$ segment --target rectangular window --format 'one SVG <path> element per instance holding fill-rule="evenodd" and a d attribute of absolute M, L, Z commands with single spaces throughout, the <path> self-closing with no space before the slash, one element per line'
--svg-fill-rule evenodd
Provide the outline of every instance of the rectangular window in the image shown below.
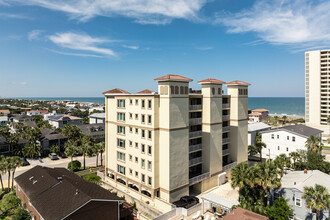
<path fill-rule="evenodd" d="M 151 161 L 148 161 L 148 170 L 151 170 L 152 168 L 152 166 Z"/>
<path fill-rule="evenodd" d="M 278 150 L 280 150 L 280 146 L 278 146 Z"/>
<path fill-rule="evenodd" d="M 117 159 L 121 161 L 125 161 L 125 154 L 120 152 L 117 152 Z"/>
<path fill-rule="evenodd" d="M 133 114 L 131 113 L 129 113 L 130 120 L 131 119 L 133 118 Z"/>
<path fill-rule="evenodd" d="M 150 146 L 148 146 L 148 154 L 151 155 L 152 151 L 152 147 Z"/>
<path fill-rule="evenodd" d="M 129 155 L 129 160 L 132 161 L 132 155 Z"/>
<path fill-rule="evenodd" d="M 292 141 L 295 142 L 295 137 L 292 137 Z"/>
<path fill-rule="evenodd" d="M 138 157 L 135 157 L 135 162 L 138 163 Z"/>
<path fill-rule="evenodd" d="M 145 99 L 141 100 L 141 104 L 142 108 L 145 108 L 145 100 L 143 100 Z"/>
<path fill-rule="evenodd" d="M 150 177 L 148 177 L 148 184 L 151 185 L 152 183 L 152 178 Z"/>
<path fill-rule="evenodd" d="M 120 134 L 125 134 L 125 127 L 123 126 L 117 126 L 117 133 Z"/>
<path fill-rule="evenodd" d="M 287 140 L 289 140 L 289 136 L 287 136 Z"/>
<path fill-rule="evenodd" d="M 128 128 L 130 129 L 130 133 L 132 133 L 133 128 L 132 127 Z"/>
<path fill-rule="evenodd" d="M 135 172 L 135 177 L 139 178 L 138 177 L 138 172 Z"/>
<path fill-rule="evenodd" d="M 300 198 L 296 198 L 295 201 L 295 205 L 299 207 L 301 207 L 301 199 Z"/>
<path fill-rule="evenodd" d="M 148 131 L 148 138 L 151 139 L 152 137 L 152 132 L 150 131 Z"/>
<path fill-rule="evenodd" d="M 152 107 L 152 101 L 150 100 L 148 100 L 148 108 L 151 109 Z"/>
<path fill-rule="evenodd" d="M 141 122 L 144 123 L 145 123 L 145 115 L 143 113 L 141 116 Z"/>
<path fill-rule="evenodd" d="M 117 102 L 117 107 L 121 108 L 125 108 L 125 100 L 121 99 L 118 99 Z"/>
<path fill-rule="evenodd" d="M 125 140 L 121 139 L 118 138 L 117 141 L 117 146 L 125 148 Z"/>
<path fill-rule="evenodd" d="M 120 121 L 125 121 L 125 113 L 117 113 L 117 120 Z"/>
<path fill-rule="evenodd" d="M 152 123 L 152 119 L 151 115 L 148 115 L 148 123 L 151 124 Z"/>
<path fill-rule="evenodd" d="M 138 143 L 136 142 L 135 144 L 135 148 L 138 148 Z"/>
<path fill-rule="evenodd" d="M 279 135 L 277 135 L 277 139 L 279 139 Z"/>
<path fill-rule="evenodd" d="M 130 105 L 134 104 L 133 103 L 133 100 L 131 98 L 130 100 Z"/>
<path fill-rule="evenodd" d="M 129 144 L 131 148 L 132 146 L 132 141 L 129 141 Z"/>
<path fill-rule="evenodd" d="M 117 172 L 125 175 L 125 167 L 118 165 L 117 166 Z"/>
<path fill-rule="evenodd" d="M 138 114 L 135 114 L 135 119 L 138 120 Z"/>
<path fill-rule="evenodd" d="M 129 174 L 132 175 L 132 171 L 133 173 L 132 169 L 129 169 Z"/>
<path fill-rule="evenodd" d="M 135 131 L 136 134 L 138 134 L 138 128 L 136 128 Z"/>
<path fill-rule="evenodd" d="M 141 159 L 141 166 L 144 170 L 145 166 L 145 160 L 143 159 Z"/>
<path fill-rule="evenodd" d="M 274 139 L 274 134 L 273 135 L 272 133 L 271 138 Z"/>
<path fill-rule="evenodd" d="M 135 105 L 138 105 L 138 99 L 135 99 Z"/>
<path fill-rule="evenodd" d="M 145 130 L 141 129 L 141 135 L 143 139 L 145 136 Z"/>
<path fill-rule="evenodd" d="M 145 145 L 143 144 L 141 144 L 141 149 L 142 153 L 145 153 Z"/>
<path fill-rule="evenodd" d="M 143 174 L 141 174 L 141 178 L 142 182 L 145 182 L 145 175 Z"/>
<path fill-rule="evenodd" d="M 286 149 L 287 153 L 289 150 L 288 146 Z"/>

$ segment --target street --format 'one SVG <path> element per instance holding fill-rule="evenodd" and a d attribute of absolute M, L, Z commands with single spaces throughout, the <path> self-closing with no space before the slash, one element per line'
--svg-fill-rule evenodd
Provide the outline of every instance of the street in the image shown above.
<path fill-rule="evenodd" d="M 71 162 L 71 158 L 60 159 L 51 161 L 49 157 L 45 158 L 44 158 L 40 161 L 37 159 L 27 159 L 30 164 L 30 165 L 17 168 L 15 172 L 15 177 L 20 175 L 21 174 L 37 165 L 49 167 L 60 167 L 67 168 L 68 163 Z M 86 157 L 86 166 L 95 166 L 96 164 L 96 158 L 95 156 L 93 157 Z M 8 176 L 6 172 L 2 176 L 3 183 L 5 187 L 7 186 L 7 182 Z M 79 160 L 83 167 L 83 156 L 77 156 L 79 157 L 74 157 L 73 160 Z M 98 163 L 100 166 L 101 161 L 99 155 Z M 103 166 L 105 162 L 103 155 Z"/>

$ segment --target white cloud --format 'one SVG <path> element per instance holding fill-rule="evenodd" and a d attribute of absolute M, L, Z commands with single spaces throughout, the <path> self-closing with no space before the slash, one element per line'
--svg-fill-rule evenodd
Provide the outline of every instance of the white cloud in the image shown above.
<path fill-rule="evenodd" d="M 253 6 L 252 8 L 233 14 L 218 14 L 216 21 L 216 23 L 221 23 L 228 27 L 228 33 L 240 33 L 253 32 L 257 34 L 261 40 L 274 44 L 284 44 L 306 46 L 316 45 L 322 43 L 330 43 L 330 1 L 326 0 L 311 1 L 303 0 L 258 0 Z"/>
<path fill-rule="evenodd" d="M 121 45 L 125 48 L 126 48 L 130 49 L 135 50 L 139 49 L 139 46 L 135 46 L 125 45 Z"/>
<path fill-rule="evenodd" d="M 77 19 L 81 21 L 85 21 L 96 16 L 107 16 L 105 17 L 122 16 L 133 18 L 137 22 L 145 24 L 165 24 L 171 22 L 172 19 L 181 19 L 198 20 L 198 11 L 204 6 L 208 0 L 133 0 L 69 0 L 71 1 L 63 0 L 5 0 L 9 4 L 13 4 L 13 2 L 17 4 L 26 5 L 38 6 L 58 11 L 61 11 L 69 14 L 71 18 Z"/>
<path fill-rule="evenodd" d="M 15 82 L 11 82 L 11 84 L 16 85 L 26 85 L 29 83 L 25 82 L 19 82 L 13 81 Z"/>
<path fill-rule="evenodd" d="M 106 39 L 100 38 L 92 37 L 86 34 L 80 34 L 69 32 L 65 32 L 67 33 L 57 33 L 54 35 L 49 36 L 49 39 L 54 43 L 61 47 L 70 49 L 75 50 L 86 51 L 90 52 L 104 55 L 117 56 L 115 52 L 112 50 L 107 48 L 99 47 L 97 45 L 106 43 L 111 41 Z"/>
<path fill-rule="evenodd" d="M 71 53 L 63 52 L 55 50 L 47 49 L 47 50 L 52 52 L 55 53 L 63 55 L 73 56 L 88 57 L 103 58 L 102 56 L 90 54 L 75 53 Z"/>
<path fill-rule="evenodd" d="M 0 12 L 0 20 L 1 18 L 4 19 L 31 19 L 30 17 L 23 15 L 19 14 L 15 14 L 7 13 Z M 1 1 L 0 4 L 1 6 Z"/>
<path fill-rule="evenodd" d="M 30 41 L 39 39 L 39 37 L 43 31 L 41 30 L 34 30 L 28 33 L 28 38 Z"/>

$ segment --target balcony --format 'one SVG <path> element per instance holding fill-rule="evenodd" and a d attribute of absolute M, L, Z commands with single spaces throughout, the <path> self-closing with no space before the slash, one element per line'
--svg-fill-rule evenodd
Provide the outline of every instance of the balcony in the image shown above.
<path fill-rule="evenodd" d="M 195 144 L 197 145 L 193 145 L 189 146 L 189 153 L 195 151 L 203 149 L 202 148 L 202 144 Z"/>
<path fill-rule="evenodd" d="M 228 136 L 227 138 L 223 138 L 222 140 L 222 144 L 226 144 L 230 142 L 230 138 Z"/>
<path fill-rule="evenodd" d="M 208 178 L 210 177 L 210 173 L 208 172 L 206 173 L 204 173 L 198 176 L 194 177 L 190 179 L 189 180 L 189 185 L 192 185 L 199 182 L 203 181 L 203 180 Z"/>
<path fill-rule="evenodd" d="M 193 132 L 189 132 L 189 138 L 201 137 L 202 135 L 202 131 L 197 131 Z"/>
<path fill-rule="evenodd" d="M 224 156 L 230 154 L 230 149 L 226 149 L 222 150 L 222 156 Z"/>
<path fill-rule="evenodd" d="M 222 104 L 222 107 L 223 109 L 230 108 L 230 104 L 228 103 L 224 103 L 226 104 Z"/>
<path fill-rule="evenodd" d="M 230 131 L 230 126 L 227 126 L 222 128 L 222 132 L 226 132 Z"/>
<path fill-rule="evenodd" d="M 223 167 L 223 171 L 225 171 L 233 168 L 237 163 L 235 160 L 234 162 L 232 162 L 224 166 Z"/>
<path fill-rule="evenodd" d="M 228 121 L 230 119 L 230 115 L 223 115 L 222 118 L 223 121 Z"/>
<path fill-rule="evenodd" d="M 202 105 L 189 105 L 189 110 L 191 111 L 202 110 Z"/>
<path fill-rule="evenodd" d="M 192 124 L 198 124 L 202 123 L 202 118 L 191 118 L 190 120 L 189 118 L 189 122 L 190 126 Z"/>
<path fill-rule="evenodd" d="M 202 157 L 199 157 L 189 160 L 189 166 L 193 166 L 198 164 L 201 163 L 202 163 Z"/>

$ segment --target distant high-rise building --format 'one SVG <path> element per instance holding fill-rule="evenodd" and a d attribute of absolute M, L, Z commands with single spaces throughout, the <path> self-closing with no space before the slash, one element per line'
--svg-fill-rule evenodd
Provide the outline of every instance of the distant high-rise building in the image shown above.
<path fill-rule="evenodd" d="M 330 116 L 330 50 L 317 50 L 315 51 L 309 51 L 305 53 L 305 115 L 306 125 L 319 128 L 324 130 L 323 138 L 327 140 L 329 133 L 329 124 L 326 119 Z"/>
<path fill-rule="evenodd" d="M 129 195 L 150 202 L 159 207 L 171 207 L 170 203 L 174 202 L 182 196 L 189 195 L 195 191 L 205 191 L 217 185 L 222 181 L 220 174 L 231 169 L 236 164 L 247 160 L 248 108 L 248 83 L 237 81 L 226 83 L 228 94 L 223 94 L 223 81 L 212 79 L 200 80 L 201 90 L 189 90 L 189 83 L 192 79 L 176 75 L 167 75 L 155 79 L 158 83 L 158 93 L 150 90 L 146 90 L 133 94 L 120 89 L 115 89 L 104 92 L 106 106 L 105 110 L 106 118 L 106 181 L 118 189 L 129 193 Z"/>

